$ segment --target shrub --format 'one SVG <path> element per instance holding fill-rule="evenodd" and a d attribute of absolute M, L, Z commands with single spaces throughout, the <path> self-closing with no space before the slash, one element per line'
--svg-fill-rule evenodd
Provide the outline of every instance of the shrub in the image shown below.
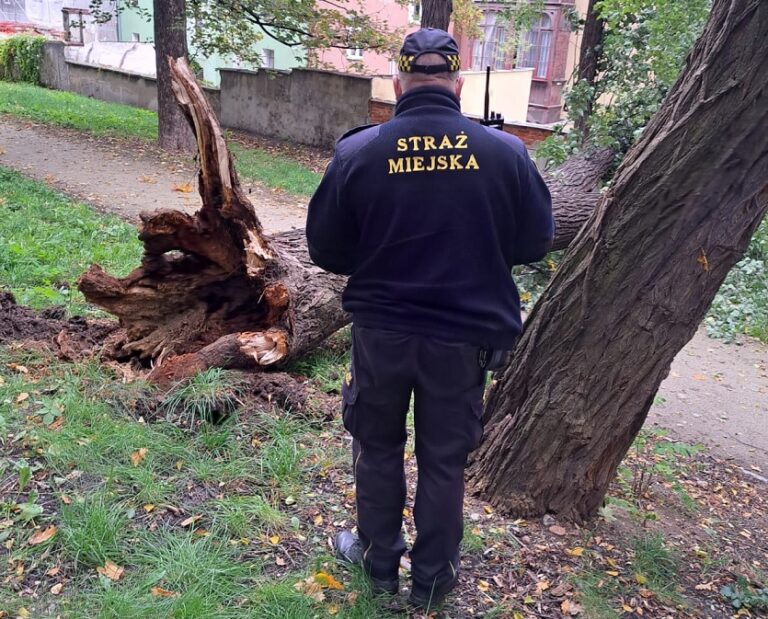
<path fill-rule="evenodd" d="M 18 35 L 0 41 L 0 79 L 8 81 L 18 81 L 39 84 L 45 38 L 40 36 L 24 35 Z"/>

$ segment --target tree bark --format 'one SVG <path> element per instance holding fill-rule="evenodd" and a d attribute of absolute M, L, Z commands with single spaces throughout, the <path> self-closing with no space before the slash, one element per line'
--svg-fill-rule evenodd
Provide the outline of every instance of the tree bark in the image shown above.
<path fill-rule="evenodd" d="M 436 28 L 447 31 L 449 27 L 451 15 L 453 10 L 452 0 L 422 0 L 421 23 L 421 28 Z"/>
<path fill-rule="evenodd" d="M 184 59 L 168 60 L 176 99 L 195 132 L 200 156 L 199 188 L 204 207 L 192 216 L 177 211 L 161 210 L 151 214 L 142 213 L 139 237 L 145 250 L 141 266 L 121 280 L 110 276 L 95 264 L 77 282 L 86 299 L 119 317 L 121 328 L 108 341 L 107 356 L 122 360 L 133 358 L 156 365 L 151 377 L 162 381 L 177 380 L 207 367 L 262 367 L 279 365 L 309 350 L 349 321 L 338 301 L 346 279 L 329 274 L 310 263 L 302 230 L 270 237 L 264 234 L 260 223 L 240 184 L 222 133 L 212 109 Z"/>
<path fill-rule="evenodd" d="M 592 89 L 592 95 L 587 102 L 583 113 L 574 119 L 574 126 L 576 130 L 580 131 L 585 142 L 588 136 L 588 119 L 592 113 L 594 102 L 594 87 L 597 74 L 598 64 L 602 54 L 601 46 L 604 32 L 604 21 L 600 17 L 594 5 L 596 0 L 590 0 L 587 12 L 581 45 L 578 69 L 577 82 L 586 82 Z"/>
<path fill-rule="evenodd" d="M 154 43 L 156 58 L 156 68 L 158 99 L 158 117 L 159 121 L 158 140 L 159 146 L 165 150 L 182 151 L 194 151 L 195 141 L 189 126 L 174 98 L 171 83 L 171 76 L 166 58 L 187 58 L 188 52 L 187 45 L 185 0 L 154 0 L 153 7 L 154 33 Z"/>
<path fill-rule="evenodd" d="M 689 57 L 687 67 L 637 145 L 627 155 L 610 190 L 603 196 L 589 223 L 581 230 L 548 288 L 530 316 L 513 361 L 490 392 L 485 412 L 486 439 L 470 465 L 470 483 L 498 508 L 526 517 L 551 512 L 581 520 L 594 515 L 620 462 L 640 428 L 676 353 L 691 339 L 730 268 L 740 259 L 768 206 L 768 111 L 765 101 L 765 85 L 768 81 L 768 4 L 762 0 L 715 0 L 707 27 Z"/>

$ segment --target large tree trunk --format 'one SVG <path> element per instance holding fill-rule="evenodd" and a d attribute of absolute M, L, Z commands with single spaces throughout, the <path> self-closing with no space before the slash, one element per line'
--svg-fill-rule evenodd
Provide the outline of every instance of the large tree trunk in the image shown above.
<path fill-rule="evenodd" d="M 604 21 L 600 18 L 594 5 L 597 0 L 590 0 L 587 12 L 581 44 L 580 57 L 578 67 L 577 82 L 584 82 L 592 88 L 592 95 L 588 100 L 583 111 L 574 121 L 575 129 L 581 132 L 584 142 L 588 136 L 588 125 L 587 121 L 592 112 L 594 101 L 594 87 L 597 74 L 598 64 L 602 54 L 601 48 L 604 31 Z"/>
<path fill-rule="evenodd" d="M 186 151 L 193 151 L 195 144 L 190 128 L 174 98 L 171 83 L 171 76 L 166 58 L 187 58 L 187 42 L 185 6 L 185 0 L 154 0 L 153 7 L 154 33 L 154 43 L 156 58 L 156 68 L 158 99 L 158 115 L 159 123 L 158 140 L 160 147 L 167 150 Z"/>
<path fill-rule="evenodd" d="M 215 115 L 184 59 L 168 60 L 174 93 L 196 135 L 200 159 L 199 188 L 204 207 L 193 216 L 169 209 L 141 215 L 140 237 L 146 250 L 140 267 L 121 280 L 110 276 L 95 264 L 79 279 L 78 286 L 87 299 L 120 318 L 121 329 L 109 340 L 108 356 L 118 359 L 137 358 L 147 364 L 156 363 L 152 378 L 164 381 L 182 378 L 207 367 L 259 367 L 279 365 L 317 345 L 349 320 L 338 302 L 346 279 L 326 273 L 310 262 L 302 230 L 267 238 L 240 184 Z"/>
<path fill-rule="evenodd" d="M 422 28 L 436 28 L 447 31 L 450 23 L 450 20 L 453 9 L 452 0 L 422 0 L 421 25 Z"/>
<path fill-rule="evenodd" d="M 487 438 L 472 461 L 470 480 L 495 506 L 520 515 L 538 515 L 549 511 L 582 520 L 595 514 L 619 464 L 641 426 L 676 353 L 691 339 L 729 269 L 739 260 L 768 207 L 768 109 L 765 96 L 768 79 L 768 3 L 763 0 L 715 0 L 708 25 L 689 58 L 687 67 L 639 142 L 626 157 L 613 184 L 569 250 L 554 279 L 532 313 L 514 359 L 490 393 L 485 413 Z"/>

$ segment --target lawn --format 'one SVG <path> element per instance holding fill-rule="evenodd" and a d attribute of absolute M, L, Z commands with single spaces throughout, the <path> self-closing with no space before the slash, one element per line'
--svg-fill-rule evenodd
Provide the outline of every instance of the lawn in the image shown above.
<path fill-rule="evenodd" d="M 0 617 L 83 619 L 306 619 L 311 618 L 384 619 L 394 616 L 391 600 L 373 598 L 360 570 L 344 568 L 332 558 L 329 543 L 337 531 L 353 526 L 355 497 L 348 438 L 339 422 L 307 410 L 300 415 L 258 395 L 248 374 L 211 369 L 165 391 L 147 383 L 135 365 L 101 364 L 95 359 L 66 364 L 42 341 L 0 343 L 0 539 L 5 555 L 0 567 Z M 740 475 L 735 467 L 661 435 L 642 433 L 626 456 L 598 518 L 581 526 L 557 520 L 509 518 L 469 493 L 460 585 L 445 609 L 449 618 L 624 617 L 728 617 L 742 607 L 757 616 L 768 609 L 766 549 L 768 498 L 759 484 Z M 63 288 L 90 260 L 99 259 L 115 270 L 127 269 L 139 257 L 131 229 L 112 217 L 97 214 L 36 182 L 3 170 L 0 174 L 1 248 L 15 247 L 12 261 L 4 251 L 0 283 L 41 307 L 61 300 L 36 289 Z M 287 370 L 336 400 L 349 359 L 350 333 L 342 329 L 314 353 Z M 416 462 L 409 442 L 405 464 L 412 498 Z M 411 500 L 404 515 L 406 541 L 415 539 Z"/>
<path fill-rule="evenodd" d="M 123 276 L 139 265 L 142 251 L 135 227 L 114 216 L 98 214 L 86 205 L 75 202 L 44 184 L 30 180 L 15 172 L 0 167 L 0 286 L 11 290 L 19 303 L 37 308 L 53 305 L 64 305 L 73 313 L 91 312 L 75 285 L 78 276 L 94 263 L 98 263 L 111 273 Z"/>
<path fill-rule="evenodd" d="M 150 141 L 157 139 L 157 114 L 151 111 L 124 105 L 102 101 L 68 92 L 52 90 L 28 84 L 0 81 L 0 113 L 31 120 L 37 123 L 53 125 L 93 135 L 114 138 L 128 138 Z M 321 175 L 292 160 L 287 157 L 233 143 L 231 149 L 236 158 L 236 166 L 239 173 L 244 179 L 261 182 L 271 188 L 302 196 L 310 196 L 319 182 Z"/>

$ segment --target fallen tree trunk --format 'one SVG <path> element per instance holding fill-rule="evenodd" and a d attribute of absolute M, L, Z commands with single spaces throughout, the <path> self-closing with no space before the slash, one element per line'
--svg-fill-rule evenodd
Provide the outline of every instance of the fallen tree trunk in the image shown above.
<path fill-rule="evenodd" d="M 350 321 L 341 308 L 340 297 L 347 278 L 330 274 L 311 264 L 302 230 L 270 236 L 265 234 L 253 208 L 239 184 L 233 161 L 211 107 L 184 60 L 169 60 L 175 97 L 196 135 L 200 163 L 199 190 L 204 205 L 195 215 L 169 210 L 141 214 L 140 239 L 146 249 L 140 266 L 123 279 L 112 277 L 95 264 L 77 282 L 86 299 L 120 318 L 120 329 L 109 338 L 104 356 L 119 360 L 137 359 L 152 370 L 151 380 L 170 383 L 209 367 L 238 368 L 275 367 L 306 353 Z M 565 247 L 594 208 L 598 196 L 593 190 L 611 164 L 610 151 L 599 151 L 571 160 L 549 176 L 558 223 L 557 247 Z"/>
<path fill-rule="evenodd" d="M 134 358 L 157 365 L 151 377 L 160 380 L 178 379 L 206 367 L 276 366 L 311 349 L 348 321 L 338 302 L 346 279 L 325 272 L 310 263 L 302 231 L 267 237 L 252 207 L 241 188 L 224 137 L 209 104 L 184 60 L 169 60 L 176 98 L 195 132 L 200 156 L 199 189 L 204 206 L 192 216 L 177 211 L 163 210 L 141 216 L 140 238 L 146 250 L 140 267 L 121 280 L 113 277 L 94 264 L 79 280 L 78 285 L 88 301 L 119 317 L 121 328 L 110 340 L 106 355 L 119 360 Z"/>

